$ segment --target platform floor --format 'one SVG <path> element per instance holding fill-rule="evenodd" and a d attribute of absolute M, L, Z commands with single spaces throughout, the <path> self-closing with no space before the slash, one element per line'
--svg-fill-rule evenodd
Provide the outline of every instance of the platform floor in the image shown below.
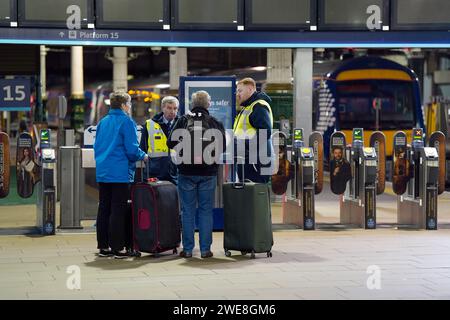
<path fill-rule="evenodd" d="M 379 229 L 374 231 L 356 230 L 303 232 L 299 230 L 274 231 L 274 246 L 272 259 L 259 254 L 254 261 L 236 252 L 231 258 L 225 257 L 222 250 L 223 233 L 215 233 L 213 248 L 216 257 L 209 259 L 201 259 L 197 250 L 194 258 L 187 260 L 169 254 L 159 258 L 145 255 L 139 259 L 115 260 L 111 258 L 100 258 L 95 255 L 95 234 L 61 234 L 51 237 L 0 236 L 0 299 L 450 299 L 450 230 L 446 229 L 435 231 L 407 231 L 387 229 Z M 66 272 L 69 266 L 79 266 L 81 290 L 69 290 L 66 285 L 70 275 Z M 368 289 L 367 282 L 378 284 L 368 279 L 374 274 L 367 274 L 367 270 L 379 270 L 379 289 Z"/>
<path fill-rule="evenodd" d="M 274 237 L 273 258 L 267 258 L 263 253 L 253 260 L 236 252 L 228 259 L 223 252 L 223 232 L 215 232 L 213 245 L 214 259 L 200 259 L 198 250 L 194 251 L 194 258 L 186 260 L 170 254 L 157 258 L 147 255 L 140 258 L 118 260 L 96 257 L 96 238 L 95 233 L 64 234 L 48 237 L 17 235 L 0 235 L 0 299 L 222 299 L 439 299 L 450 299 L 450 197 L 447 193 L 439 200 L 439 211 L 440 229 L 436 231 L 412 230 L 398 230 L 388 223 L 395 222 L 395 198 L 388 194 L 379 197 L 378 206 L 379 221 L 387 223 L 376 230 L 344 229 L 327 225 L 339 221 L 337 196 L 326 193 L 317 198 L 318 225 L 328 227 L 313 231 L 304 231 L 280 224 L 281 220 L 281 207 L 279 203 L 273 206 Z M 0 228 L 19 228 L 32 222 L 35 216 L 34 206 L 0 206 Z M 69 265 L 80 269 L 80 290 L 68 290 L 67 283 L 71 274 L 67 273 Z M 85 221 L 86 226 L 91 226 L 93 221 Z"/>

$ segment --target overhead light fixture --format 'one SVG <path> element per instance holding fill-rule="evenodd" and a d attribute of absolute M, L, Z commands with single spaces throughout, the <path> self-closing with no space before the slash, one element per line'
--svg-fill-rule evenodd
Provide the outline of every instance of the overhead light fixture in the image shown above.
<path fill-rule="evenodd" d="M 160 89 L 165 89 L 170 88 L 170 84 L 158 84 L 154 87 Z"/>
<path fill-rule="evenodd" d="M 267 70 L 267 67 L 265 66 L 255 66 L 257 67 L 252 67 L 251 70 L 258 71 L 263 71 Z"/>

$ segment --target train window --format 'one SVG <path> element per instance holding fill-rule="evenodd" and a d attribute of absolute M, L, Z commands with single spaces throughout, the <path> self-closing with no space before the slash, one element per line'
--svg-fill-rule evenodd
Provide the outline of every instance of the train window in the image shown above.
<path fill-rule="evenodd" d="M 90 24 L 93 23 L 93 6 L 94 2 L 90 0 L 60 0 L 56 1 L 52 0 L 18 0 L 18 12 L 19 26 L 44 27 L 50 27 L 67 28 L 68 18 L 77 10 L 75 6 L 79 7 L 81 18 L 80 27 L 85 28 Z"/>
<path fill-rule="evenodd" d="M 275 30 L 279 29 L 288 30 L 309 30 L 311 26 L 316 26 L 316 1 L 310 0 L 280 0 L 276 1 L 270 0 L 246 0 L 245 5 L 246 28 L 250 30 Z"/>
<path fill-rule="evenodd" d="M 0 0 L 0 26 L 10 26 L 12 22 L 16 22 L 17 20 L 16 7 L 16 0 Z"/>
<path fill-rule="evenodd" d="M 169 0 L 96 0 L 96 22 L 98 27 L 102 28 L 153 29 L 163 29 L 164 25 L 169 25 Z"/>
<path fill-rule="evenodd" d="M 362 0 L 354 1 L 332 0 L 319 0 L 318 5 L 319 21 L 318 25 L 319 30 L 377 30 L 381 30 L 384 25 L 389 25 L 389 0 Z M 381 19 L 379 21 L 375 21 L 374 19 L 378 15 Z"/>
<path fill-rule="evenodd" d="M 394 81 L 384 80 L 382 81 L 372 80 L 354 82 L 350 81 L 337 84 L 337 104 L 339 112 L 339 118 L 341 129 L 351 129 L 354 127 L 361 126 L 367 129 L 376 129 L 376 111 L 374 107 L 374 99 L 381 101 L 380 120 L 380 128 L 386 130 L 390 130 L 413 127 L 415 122 L 414 112 L 415 100 L 413 93 L 412 83 L 401 81 Z M 369 88 L 370 90 L 361 90 L 361 88 Z"/>
<path fill-rule="evenodd" d="M 180 30 L 184 29 L 189 30 L 201 29 L 206 30 L 237 30 L 239 26 L 243 26 L 243 0 L 171 0 L 171 10 L 172 28 Z"/>
<path fill-rule="evenodd" d="M 392 29 L 395 30 L 422 30 L 426 29 L 431 30 L 450 30 L 450 1 L 446 0 L 393 0 L 391 13 Z"/>

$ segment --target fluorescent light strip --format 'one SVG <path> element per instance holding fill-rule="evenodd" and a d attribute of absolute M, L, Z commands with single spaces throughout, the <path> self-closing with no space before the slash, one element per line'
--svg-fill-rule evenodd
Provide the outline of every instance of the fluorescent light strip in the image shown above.
<path fill-rule="evenodd" d="M 180 42 L 157 42 L 135 41 L 97 41 L 84 41 L 54 40 L 50 40 L 0 39 L 0 44 L 25 44 L 48 45 L 71 45 L 94 46 L 136 46 L 187 47 L 224 47 L 247 48 L 315 48 L 319 47 L 334 48 L 350 47 L 363 48 L 402 48 L 406 47 L 411 48 L 450 48 L 450 39 L 445 43 L 359 43 L 333 43 L 329 42 L 315 43 L 308 42 L 302 43 L 227 43 Z"/>

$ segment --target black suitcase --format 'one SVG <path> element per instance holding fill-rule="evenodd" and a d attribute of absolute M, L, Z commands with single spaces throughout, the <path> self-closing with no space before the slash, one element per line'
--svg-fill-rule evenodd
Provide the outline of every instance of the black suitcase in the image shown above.
<path fill-rule="evenodd" d="M 227 257 L 231 256 L 230 250 L 237 250 L 244 254 L 250 253 L 252 259 L 255 258 L 255 253 L 266 253 L 268 257 L 272 257 L 271 251 L 273 244 L 273 239 L 269 191 L 268 184 L 248 182 L 244 181 L 243 183 L 226 183 L 223 185 L 224 217 L 224 250 Z"/>
<path fill-rule="evenodd" d="M 163 252 L 171 250 L 176 254 L 181 241 L 180 214 L 177 189 L 175 185 L 167 181 L 160 181 L 156 179 L 148 179 L 148 182 L 141 182 L 133 185 L 131 189 L 132 214 L 133 236 L 133 245 L 136 256 L 140 256 L 140 252 L 144 252 L 153 254 L 157 256 Z"/>

